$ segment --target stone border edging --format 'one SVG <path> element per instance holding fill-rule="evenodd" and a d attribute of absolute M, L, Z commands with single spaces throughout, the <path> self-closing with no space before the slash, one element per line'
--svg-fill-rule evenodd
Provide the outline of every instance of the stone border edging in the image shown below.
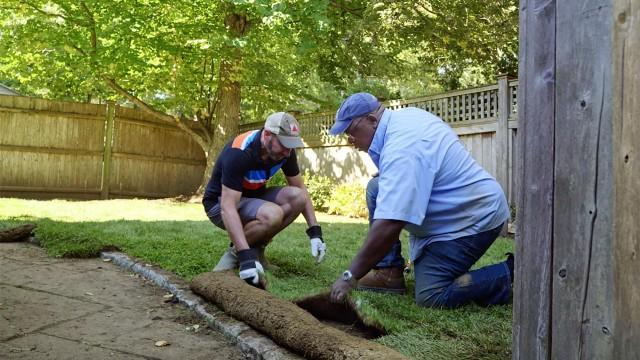
<path fill-rule="evenodd" d="M 240 348 L 242 352 L 257 360 L 287 360 L 302 359 L 301 357 L 279 346 L 269 338 L 253 329 L 249 326 L 225 314 L 221 310 L 215 309 L 201 298 L 190 290 L 189 285 L 176 275 L 162 269 L 132 260 L 129 256 L 119 252 L 100 252 L 100 258 L 111 260 L 114 264 L 141 276 L 169 292 L 182 304 L 206 321 L 209 326 L 220 331 Z"/>

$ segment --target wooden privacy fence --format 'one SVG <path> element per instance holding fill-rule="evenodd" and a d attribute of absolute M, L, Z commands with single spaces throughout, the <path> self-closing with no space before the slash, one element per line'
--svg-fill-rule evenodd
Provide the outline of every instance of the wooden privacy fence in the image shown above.
<path fill-rule="evenodd" d="M 100 105 L 53 101 L 17 96 L 0 96 L 0 196 L 11 196 L 49 198 L 54 197 L 90 199 L 116 197 L 168 197 L 193 192 L 201 181 L 206 162 L 204 152 L 186 133 L 174 126 L 154 119 L 141 111 L 118 106 L 114 104 Z"/>
<path fill-rule="evenodd" d="M 166 197 L 192 193 L 200 183 L 206 163 L 205 154 L 192 138 L 175 126 L 152 118 L 142 111 L 121 107 L 114 104 L 101 105 L 51 101 L 17 96 L 0 96 L 0 196 L 87 198 L 132 197 Z M 510 202 L 514 202 L 516 195 L 514 169 L 516 165 L 517 123 L 517 82 L 504 76 L 494 85 L 399 101 L 391 101 L 385 104 L 391 109 L 415 106 L 434 113 L 450 124 L 472 156 L 501 183 Z M 333 122 L 334 112 L 306 114 L 298 117 L 301 123 L 302 136 L 306 145 L 298 154 L 301 168 L 343 182 L 366 182 L 376 170 L 367 154 L 357 151 L 347 143 L 345 138 L 328 136 L 328 130 Z M 240 132 L 262 127 L 262 122 L 241 125 Z"/>
<path fill-rule="evenodd" d="M 412 99 L 386 102 L 386 106 L 391 109 L 398 109 L 406 107 L 418 107 L 437 115 L 450 125 L 474 158 L 500 182 L 511 204 L 515 203 L 516 193 L 514 170 L 516 166 L 517 128 L 517 95 L 518 81 L 501 75 L 497 84 Z M 315 173 L 345 182 L 354 181 L 365 182 L 377 171 L 366 154 L 356 150 L 346 143 L 346 137 L 333 137 L 328 135 L 328 130 L 334 122 L 334 112 L 305 114 L 297 117 L 301 125 L 301 133 L 306 146 L 300 151 L 298 156 L 301 167 Z M 260 128 L 263 122 L 241 125 L 240 132 Z"/>

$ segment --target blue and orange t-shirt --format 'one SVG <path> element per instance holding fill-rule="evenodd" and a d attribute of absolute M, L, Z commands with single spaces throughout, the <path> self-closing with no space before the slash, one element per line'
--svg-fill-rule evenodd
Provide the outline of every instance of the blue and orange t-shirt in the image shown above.
<path fill-rule="evenodd" d="M 289 177 L 299 175 L 299 170 L 295 150 L 291 151 L 290 156 L 280 161 L 263 161 L 261 157 L 261 146 L 260 139 L 262 130 L 253 130 L 237 136 L 225 145 L 217 159 L 210 179 L 204 194 L 203 203 L 207 212 L 218 203 L 223 183 L 228 188 L 241 192 L 243 197 L 260 197 L 265 191 L 267 181 L 281 169 L 285 175 Z"/>

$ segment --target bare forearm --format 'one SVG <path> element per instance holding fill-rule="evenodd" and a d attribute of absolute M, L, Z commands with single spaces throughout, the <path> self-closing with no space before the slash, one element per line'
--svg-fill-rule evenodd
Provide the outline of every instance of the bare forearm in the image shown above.
<path fill-rule="evenodd" d="M 301 176 L 297 175 L 292 177 L 287 178 L 288 183 L 290 186 L 294 186 L 300 188 L 304 193 L 306 202 L 302 213 L 309 227 L 310 226 L 317 225 L 318 223 L 310 196 Z"/>
<path fill-rule="evenodd" d="M 244 232 L 243 226 L 237 211 L 233 211 L 236 209 L 225 211 L 223 207 L 222 212 L 222 217 L 225 227 L 236 250 L 243 250 L 249 248 Z"/>
<path fill-rule="evenodd" d="M 315 215 L 315 211 L 308 192 L 305 186 L 303 189 L 307 200 L 304 209 L 302 213 L 309 227 L 314 225 L 318 225 L 317 219 Z"/>
<path fill-rule="evenodd" d="M 399 235 L 405 224 L 405 222 L 394 220 L 375 220 L 369 230 L 367 238 L 357 254 L 352 261 L 349 269 L 356 279 L 362 278 L 375 264 L 379 262 L 392 247 L 394 243 L 399 237 Z"/>

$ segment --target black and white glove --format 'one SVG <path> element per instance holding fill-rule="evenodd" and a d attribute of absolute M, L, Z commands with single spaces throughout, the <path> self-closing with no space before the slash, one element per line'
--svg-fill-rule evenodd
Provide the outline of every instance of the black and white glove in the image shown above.
<path fill-rule="evenodd" d="M 264 270 L 260 262 L 258 261 L 255 249 L 245 249 L 247 250 L 242 250 L 237 253 L 240 265 L 239 272 L 239 277 L 252 286 L 258 287 L 264 289 L 266 284 L 264 278 Z"/>
<path fill-rule="evenodd" d="M 315 258 L 317 263 L 320 263 L 323 259 L 325 255 L 326 251 L 326 245 L 322 238 L 322 231 L 320 225 L 316 225 L 309 227 L 306 231 L 306 233 L 310 239 L 311 247 L 311 255 Z"/>

